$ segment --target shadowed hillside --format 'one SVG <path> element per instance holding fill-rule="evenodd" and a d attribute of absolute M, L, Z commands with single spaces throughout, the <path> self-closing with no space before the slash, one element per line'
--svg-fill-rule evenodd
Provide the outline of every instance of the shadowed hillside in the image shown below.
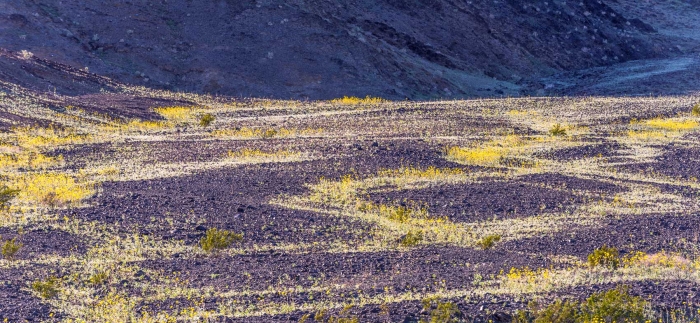
<path fill-rule="evenodd" d="M 0 44 L 12 51 L 26 50 L 41 58 L 58 62 L 136 85 L 239 96 L 324 99 L 346 95 L 375 95 L 394 99 L 535 94 L 547 87 L 540 79 L 560 73 L 611 65 L 633 60 L 677 57 L 688 51 L 693 43 L 657 24 L 661 21 L 678 21 L 667 13 L 684 9 L 672 6 L 652 8 L 644 3 L 588 0 L 580 1 L 509 1 L 393 0 L 369 1 L 223 1 L 106 1 L 11 0 L 0 3 Z M 653 10 L 667 14 L 661 17 L 651 14 Z"/>

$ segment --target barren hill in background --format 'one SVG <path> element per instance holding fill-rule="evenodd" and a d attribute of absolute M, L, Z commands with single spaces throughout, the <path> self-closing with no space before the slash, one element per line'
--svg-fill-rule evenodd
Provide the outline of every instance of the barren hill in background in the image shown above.
<path fill-rule="evenodd" d="M 700 29 L 693 18 L 700 16 L 699 1 L 633 1 L 629 0 L 529 1 L 381 0 L 377 1 L 265 0 L 74 1 L 56 0 L 9 0 L 0 2 L 0 48 L 12 52 L 29 51 L 42 67 L 24 69 L 13 65 L 30 64 L 12 59 L 8 52 L 0 55 L 0 76 L 4 81 L 24 84 L 42 91 L 55 91 L 65 94 L 85 94 L 100 88 L 66 82 L 65 75 L 49 76 L 51 68 L 65 73 L 59 63 L 134 85 L 245 97 L 328 99 L 345 95 L 372 95 L 395 99 L 419 99 L 461 97 L 566 94 L 614 94 L 683 93 L 696 90 Z"/>

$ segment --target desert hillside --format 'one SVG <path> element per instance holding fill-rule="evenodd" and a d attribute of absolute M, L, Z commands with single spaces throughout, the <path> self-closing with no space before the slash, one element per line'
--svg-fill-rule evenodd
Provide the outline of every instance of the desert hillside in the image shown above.
<path fill-rule="evenodd" d="M 0 0 L 0 322 L 129 323 L 259 322 L 264 323 L 700 323 L 700 28 L 699 0 L 460 1 L 448 0 L 319 1 L 152 0 L 108 1 Z"/>
<path fill-rule="evenodd" d="M 589 68 L 614 66 L 631 61 L 679 58 L 697 51 L 698 32 L 693 17 L 700 15 L 696 4 L 673 1 L 511 1 L 392 0 L 372 1 L 224 1 L 107 1 L 11 0 L 0 3 L 0 47 L 12 51 L 26 50 L 41 58 L 79 68 L 131 84 L 175 90 L 253 97 L 292 99 L 328 99 L 345 95 L 372 95 L 395 99 L 410 99 L 547 94 L 584 77 L 564 75 L 564 82 L 541 80 L 565 72 L 583 71 L 582 75 L 594 80 L 598 74 Z"/>

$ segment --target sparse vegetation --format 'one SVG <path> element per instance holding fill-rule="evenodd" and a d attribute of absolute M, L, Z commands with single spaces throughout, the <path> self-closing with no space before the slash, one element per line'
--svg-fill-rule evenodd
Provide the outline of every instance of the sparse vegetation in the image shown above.
<path fill-rule="evenodd" d="M 212 132 L 212 135 L 218 137 L 229 137 L 245 139 L 257 139 L 255 138 L 263 139 L 282 138 L 317 135 L 323 132 L 323 130 L 319 128 L 294 129 L 284 128 L 250 128 L 244 127 L 239 129 L 233 129 L 217 130 Z"/>
<path fill-rule="evenodd" d="M 691 155 L 698 148 L 696 128 L 687 128 L 689 98 L 605 98 L 519 99 L 383 103 L 379 106 L 262 100 L 230 102 L 201 96 L 181 100 L 197 106 L 157 110 L 163 120 L 149 121 L 111 118 L 78 108 L 54 109 L 22 103 L 32 113 L 6 106 L 11 92 L 0 105 L 29 119 L 34 114 L 54 124 L 24 128 L 20 117 L 17 128 L 0 133 L 0 165 L 7 188 L 20 189 L 0 216 L 4 232 L 26 227 L 32 234 L 15 239 L 31 246 L 32 258 L 21 248 L 14 261 L 3 260 L 12 289 L 25 279 L 52 269 L 63 278 L 36 282 L 35 295 L 51 284 L 56 291 L 47 304 L 69 322 L 187 322 L 235 319 L 244 321 L 267 317 L 294 317 L 308 323 L 319 313 L 319 322 L 393 321 L 410 317 L 427 322 L 468 322 L 474 314 L 488 316 L 493 305 L 479 312 L 461 301 L 518 302 L 556 294 L 582 296 L 589 288 L 638 281 L 649 289 L 634 289 L 644 298 L 664 287 L 674 292 L 700 277 L 700 264 L 689 217 L 700 209 L 690 193 L 698 189 L 695 171 L 672 158 Z M 602 295 L 591 303 L 566 299 L 520 314 L 526 320 L 579 322 L 586 315 L 611 317 L 600 309 L 634 302 Z M 559 252 L 559 243 L 593 249 L 617 239 L 595 234 L 603 224 L 615 235 L 633 234 L 621 249 L 666 248 L 671 240 L 675 252 L 631 253 L 621 257 L 608 248 L 592 252 L 591 262 Z M 673 123 L 623 122 L 630 115 L 659 115 Z M 555 121 L 565 125 L 566 139 L 547 133 Z M 239 244 L 244 234 L 210 228 L 235 228 L 254 233 L 248 242 Z M 198 125 L 205 112 L 217 117 L 208 127 Z M 425 297 L 431 298 L 427 310 L 416 309 L 415 302 Z M 483 253 L 472 248 L 500 249 L 501 245 L 509 251 Z M 640 230 L 632 216 L 645 216 Z M 522 241 L 538 240 L 536 250 Z M 222 258 L 202 258 L 222 253 Z"/>
<path fill-rule="evenodd" d="M 565 323 L 574 323 L 579 322 L 580 313 L 579 312 L 580 304 L 576 302 L 567 300 L 558 300 L 553 303 L 541 309 L 536 302 L 531 302 L 529 305 L 529 311 L 523 310 L 517 311 L 514 316 L 513 323 Z"/>
<path fill-rule="evenodd" d="M 17 196 L 20 191 L 16 189 L 12 189 L 6 186 L 2 186 L 1 188 L 0 186 L 0 211 L 8 209 L 12 200 L 13 199 Z"/>
<path fill-rule="evenodd" d="M 325 319 L 327 315 L 327 309 L 322 309 L 318 311 L 317 311 L 314 316 L 314 320 L 317 322 L 323 322 Z"/>
<path fill-rule="evenodd" d="M 549 131 L 550 135 L 555 136 L 566 136 L 567 134 L 566 128 L 561 125 L 562 124 L 557 123 L 551 127 Z"/>
<path fill-rule="evenodd" d="M 668 135 L 666 133 L 659 131 L 647 131 L 649 130 L 636 131 L 630 130 L 627 134 L 629 138 L 641 140 L 646 141 L 663 140 L 664 138 L 668 138 Z"/>
<path fill-rule="evenodd" d="M 54 126 L 45 127 L 36 127 L 26 126 L 13 129 L 14 137 L 14 141 L 20 146 L 32 150 L 40 150 L 49 147 L 63 146 L 77 144 L 86 143 L 94 140 L 94 136 L 89 134 L 81 133 L 72 128 L 68 127 L 59 128 Z"/>
<path fill-rule="evenodd" d="M 13 260 L 18 252 L 22 248 L 23 244 L 16 241 L 17 238 L 13 238 L 13 239 L 5 241 L 3 244 L 2 249 L 2 254 L 5 259 L 9 260 Z"/>
<path fill-rule="evenodd" d="M 458 309 L 457 305 L 451 302 L 443 302 L 436 298 L 427 298 L 422 300 L 423 310 L 426 311 L 430 310 L 429 319 L 421 318 L 420 323 L 454 323 L 461 322 L 462 312 Z"/>
<path fill-rule="evenodd" d="M 594 250 L 588 257 L 588 263 L 591 268 L 600 266 L 612 269 L 617 269 L 620 264 L 620 259 L 619 252 L 616 248 L 604 246 Z"/>
<path fill-rule="evenodd" d="M 691 115 L 696 117 L 700 117 L 700 103 L 698 103 L 694 105 L 691 111 Z"/>
<path fill-rule="evenodd" d="M 351 96 L 346 96 L 342 98 L 336 99 L 329 101 L 333 104 L 350 105 L 367 105 L 384 103 L 389 101 L 381 98 L 368 96 L 364 98 L 355 97 Z"/>
<path fill-rule="evenodd" d="M 330 316 L 327 321 L 329 323 L 359 323 L 359 319 L 356 317 L 342 317 Z"/>
<path fill-rule="evenodd" d="M 425 219 L 429 217 L 428 213 L 427 208 L 418 206 L 396 206 L 396 207 L 384 205 L 377 206 L 371 206 L 367 209 L 376 209 L 384 217 L 392 221 L 400 223 L 406 223 L 412 220 L 417 219 Z"/>
<path fill-rule="evenodd" d="M 50 209 L 52 210 L 58 207 L 61 203 L 61 202 L 58 198 L 58 197 L 57 193 L 52 191 L 53 192 L 48 192 L 40 199 L 40 203 L 46 206 Z"/>
<path fill-rule="evenodd" d="M 105 271 L 100 271 L 88 277 L 88 283 L 95 286 L 103 285 L 107 280 L 109 277 L 108 273 Z"/>
<path fill-rule="evenodd" d="M 646 322 L 645 313 L 648 303 L 640 297 L 629 295 L 627 286 L 621 286 L 615 289 L 604 292 L 596 293 L 589 297 L 581 307 L 583 319 L 589 322 L 597 320 L 602 320 L 612 322 Z"/>
<path fill-rule="evenodd" d="M 34 57 L 34 55 L 33 53 L 26 50 L 21 50 L 19 53 L 19 55 L 22 59 L 27 60 L 28 60 Z"/>
<path fill-rule="evenodd" d="M 321 322 L 326 323 L 359 323 L 359 319 L 356 317 L 343 317 L 342 315 L 345 310 L 341 311 L 341 315 L 337 316 L 328 314 L 329 310 L 324 308 L 317 311 L 314 315 L 314 321 L 321 323 Z M 311 316 L 311 314 L 305 314 L 300 318 L 299 322 L 302 323 L 307 322 Z"/>
<path fill-rule="evenodd" d="M 629 295 L 627 286 L 619 286 L 618 288 L 604 292 L 599 292 L 592 295 L 584 302 L 579 302 L 568 300 L 558 300 L 551 304 L 545 307 L 541 307 L 535 302 L 531 302 L 528 311 L 518 311 L 514 317 L 513 323 L 538 323 L 555 322 L 559 323 L 592 322 L 624 322 L 635 323 L 650 322 L 651 317 L 648 317 L 648 302 L 641 298 Z"/>
<path fill-rule="evenodd" d="M 142 133 L 146 133 L 154 131 L 159 131 L 168 128 L 172 127 L 172 125 L 168 123 L 163 121 L 136 120 L 132 120 L 127 123 L 123 124 L 119 124 L 113 127 L 104 127 L 109 131 L 115 131 L 129 133 L 133 132 Z"/>
<path fill-rule="evenodd" d="M 215 119 L 216 119 L 214 115 L 210 113 L 206 113 L 202 115 L 199 120 L 199 125 L 203 127 L 207 127 L 211 125 L 211 123 L 215 121 Z"/>
<path fill-rule="evenodd" d="M 286 150 L 282 150 L 273 152 L 268 152 L 262 151 L 258 149 L 244 149 L 237 151 L 228 151 L 228 157 L 235 160 L 254 161 L 262 160 L 263 161 L 277 161 L 287 159 L 293 159 L 300 158 L 302 155 L 299 153 Z"/>
<path fill-rule="evenodd" d="M 0 154 L 0 170 L 9 171 L 21 169 L 36 170 L 41 170 L 60 165 L 63 161 L 63 157 L 61 156 L 50 157 L 40 153 L 27 151 L 23 151 L 10 154 Z"/>
<path fill-rule="evenodd" d="M 220 230 L 215 228 L 211 228 L 206 231 L 206 235 L 200 241 L 200 245 L 205 252 L 211 252 L 225 249 L 230 247 L 232 243 L 239 242 L 243 240 L 243 233 L 240 234 L 233 232 L 225 230 Z"/>
<path fill-rule="evenodd" d="M 493 248 L 501 239 L 501 235 L 494 234 L 492 235 L 488 235 L 482 238 L 477 244 L 481 249 L 486 250 Z"/>
<path fill-rule="evenodd" d="M 176 106 L 172 106 L 170 107 L 159 107 L 154 109 L 154 111 L 167 120 L 171 122 L 176 124 L 180 124 L 192 122 L 196 115 L 200 109 L 198 107 Z M 200 117 L 200 125 L 202 119 Z"/>
<path fill-rule="evenodd" d="M 700 124 L 695 120 L 663 119 L 665 118 L 654 118 L 656 119 L 647 120 L 644 124 L 652 128 L 670 131 L 684 131 L 691 130 L 697 128 Z"/>
<path fill-rule="evenodd" d="M 400 245 L 406 247 L 410 247 L 418 245 L 423 239 L 423 232 L 419 230 L 420 231 L 410 231 L 403 236 L 400 240 Z"/>
<path fill-rule="evenodd" d="M 85 183 L 79 183 L 72 177 L 64 174 L 52 173 L 40 173 L 38 174 L 30 175 L 17 179 L 15 185 L 20 190 L 18 197 L 20 200 L 29 201 L 53 208 L 57 206 L 62 206 L 74 204 L 94 194 L 92 185 Z"/>
<path fill-rule="evenodd" d="M 274 129 L 268 129 L 264 131 L 261 136 L 264 139 L 269 139 L 274 137 L 278 135 L 278 131 Z"/>
<path fill-rule="evenodd" d="M 466 149 L 458 147 L 453 147 L 448 150 L 447 156 L 457 160 L 461 160 L 467 163 L 471 164 L 489 166 L 493 166 L 498 165 L 501 159 L 505 156 L 505 152 L 502 148 L 494 147 L 486 147 L 482 148 Z"/>
<path fill-rule="evenodd" d="M 501 138 L 492 140 L 475 147 L 471 148 L 452 147 L 447 150 L 447 159 L 466 164 L 491 167 L 508 166 L 528 166 L 530 161 L 523 163 L 533 147 L 535 142 L 524 139 L 516 135 L 508 135 Z M 511 163 L 515 160 L 521 160 L 521 163 Z M 533 166 L 537 163 L 532 163 Z"/>
<path fill-rule="evenodd" d="M 55 277 L 52 276 L 42 281 L 36 281 L 31 284 L 31 287 L 41 298 L 48 299 L 54 298 L 59 292 L 59 280 Z"/>

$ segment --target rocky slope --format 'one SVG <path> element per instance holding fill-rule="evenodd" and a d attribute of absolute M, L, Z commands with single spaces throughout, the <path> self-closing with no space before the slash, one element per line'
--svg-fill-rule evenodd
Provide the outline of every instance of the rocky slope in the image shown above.
<path fill-rule="evenodd" d="M 430 0 L 331 1 L 311 0 L 277 1 L 206 0 L 120 1 L 9 0 L 0 3 L 0 47 L 15 52 L 27 50 L 37 57 L 137 85 L 248 97 L 303 98 L 322 99 L 348 95 L 375 95 L 394 99 L 539 94 L 548 86 L 540 79 L 563 73 L 645 59 L 667 59 L 686 54 L 692 47 L 692 38 L 673 32 L 659 21 L 673 21 L 667 14 L 675 6 L 653 8 L 666 16 L 652 15 L 643 2 L 585 0 L 579 1 L 480 1 Z"/>

